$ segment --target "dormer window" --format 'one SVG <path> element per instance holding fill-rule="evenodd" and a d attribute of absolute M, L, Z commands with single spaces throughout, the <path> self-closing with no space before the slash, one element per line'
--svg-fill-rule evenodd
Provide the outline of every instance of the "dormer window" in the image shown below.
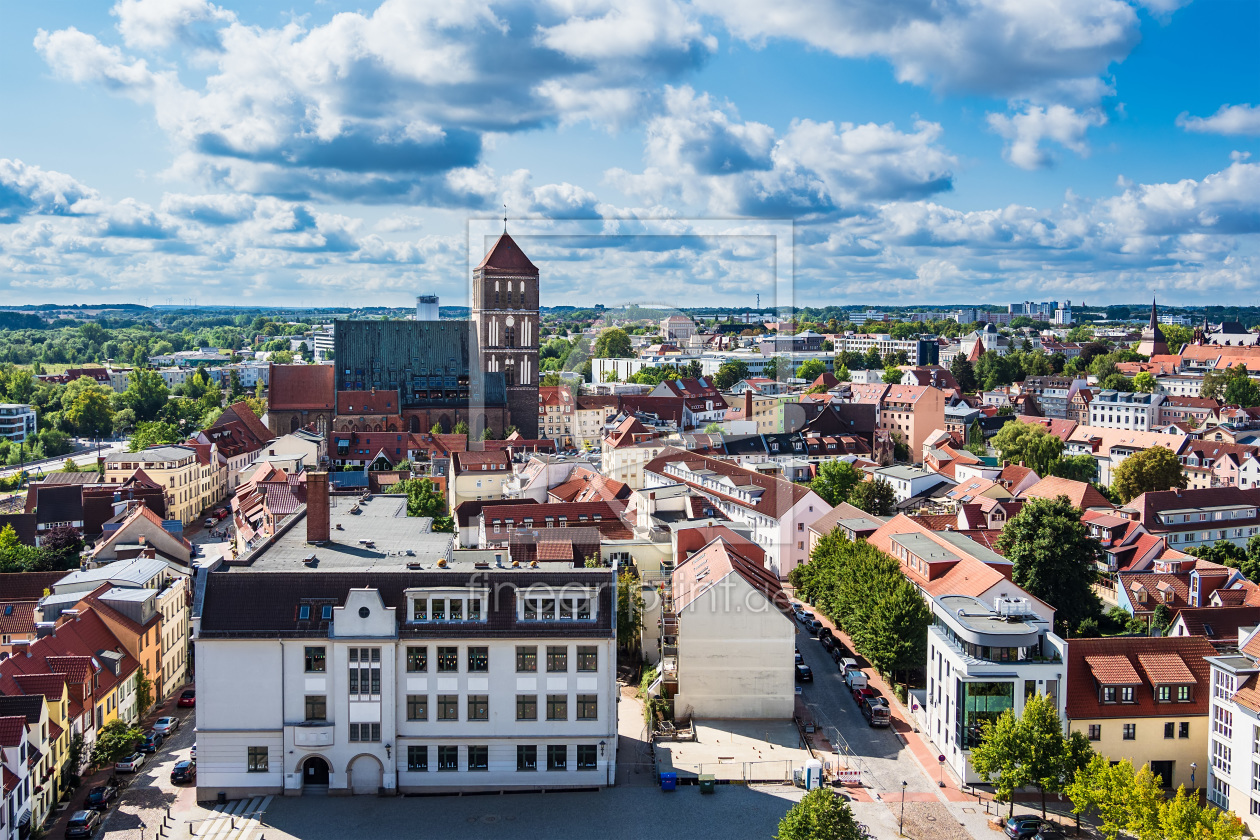
<path fill-rule="evenodd" d="M 323 620 L 332 620 L 332 615 L 333 609 L 332 605 L 323 605 L 321 612 L 321 616 Z"/>
<path fill-rule="evenodd" d="M 299 607 L 298 620 L 310 620 L 311 609 L 310 605 L 300 605 Z"/>

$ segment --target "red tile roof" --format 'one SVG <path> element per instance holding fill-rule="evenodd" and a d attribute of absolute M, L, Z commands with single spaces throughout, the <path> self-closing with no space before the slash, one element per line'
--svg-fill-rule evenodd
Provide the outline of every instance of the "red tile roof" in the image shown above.
<path fill-rule="evenodd" d="M 272 365 L 269 369 L 269 385 L 268 402 L 270 410 L 284 411 L 293 410 L 332 410 L 335 400 L 334 368 L 330 365 Z"/>
<path fill-rule="evenodd" d="M 1210 700 L 1210 668 L 1205 657 L 1216 656 L 1216 650 L 1205 638 L 1198 636 L 1166 637 L 1125 636 L 1094 639 L 1071 639 L 1068 644 L 1066 712 L 1069 719 L 1075 721 L 1098 719 L 1202 716 L 1207 714 Z M 1177 656 L 1184 664 L 1194 685 L 1189 703 L 1157 703 L 1154 685 L 1139 657 Z M 1113 685 L 1135 684 L 1134 703 L 1102 703 L 1099 682 L 1114 680 Z M 1158 669 L 1152 664 L 1160 678 L 1167 678 L 1172 671 Z M 1098 662 L 1103 680 L 1096 678 L 1093 662 Z M 1171 659 L 1154 661 L 1171 663 Z M 1119 665 L 1121 658 L 1128 666 Z"/>
<path fill-rule="evenodd" d="M 680 612 L 731 574 L 737 574 L 780 609 L 786 616 L 790 615 L 790 600 L 783 590 L 779 579 L 761 564 L 745 557 L 719 536 L 706 546 L 678 563 L 672 574 L 671 588 L 676 610 Z"/>
<path fill-rule="evenodd" d="M 539 271 L 505 230 L 493 244 L 477 268 L 490 275 L 538 275 Z"/>
<path fill-rule="evenodd" d="M 483 465 L 499 467 L 504 470 L 510 467 L 510 458 L 505 450 L 493 450 L 478 452 L 459 452 L 453 453 L 453 459 L 456 465 L 457 472 L 464 472 Z"/>
<path fill-rule="evenodd" d="M 60 700 L 66 687 L 66 675 L 55 673 L 46 674 L 16 674 L 12 676 L 14 680 L 24 694 L 31 695 L 38 694 L 54 701 Z"/>
<path fill-rule="evenodd" d="M 399 393 L 395 390 L 379 390 L 373 389 L 369 391 L 362 390 L 340 391 L 336 393 L 337 415 L 400 415 Z"/>
<path fill-rule="evenodd" d="M 1052 499 L 1060 495 L 1066 495 L 1074 506 L 1083 510 L 1090 508 L 1100 508 L 1115 509 L 1113 505 L 1091 484 L 1053 476 L 1049 476 L 1042 479 L 1022 492 L 1023 497 L 1032 498 Z"/>
<path fill-rule="evenodd" d="M 1152 653 L 1150 654 L 1139 654 L 1137 658 L 1148 680 L 1154 685 L 1167 685 L 1188 684 L 1194 681 L 1193 675 L 1181 657 L 1174 653 Z"/>
<path fill-rule="evenodd" d="M 777 519 L 784 515 L 812 491 L 807 487 L 778 478 L 764 475 L 729 462 L 670 447 L 645 466 L 643 470 L 663 477 L 671 482 L 684 483 L 701 490 L 701 485 L 665 474 L 668 465 L 680 465 L 689 471 L 707 470 L 720 477 L 728 477 L 745 486 L 758 487 L 762 492 L 755 502 L 740 498 L 709 485 L 703 485 L 703 493 L 711 493 L 740 506 Z M 819 498 L 818 502 L 824 511 L 827 505 Z"/>
<path fill-rule="evenodd" d="M 26 734 L 26 720 L 24 716 L 0 716 L 0 746 L 7 747 L 15 747 L 19 745 Z"/>

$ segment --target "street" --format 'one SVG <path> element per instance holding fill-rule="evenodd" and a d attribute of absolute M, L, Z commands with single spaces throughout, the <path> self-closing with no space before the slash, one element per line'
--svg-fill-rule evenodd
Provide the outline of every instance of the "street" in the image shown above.
<path fill-rule="evenodd" d="M 44 473 L 58 471 L 62 469 L 67 457 L 81 467 L 95 467 L 98 456 L 105 456 L 112 452 L 125 450 L 128 441 L 101 441 L 98 448 L 93 441 L 76 439 L 74 444 L 88 447 L 71 455 L 25 463 L 25 470 L 34 478 Z M 0 469 L 0 477 L 9 477 L 20 471 L 20 467 L 14 466 Z"/>

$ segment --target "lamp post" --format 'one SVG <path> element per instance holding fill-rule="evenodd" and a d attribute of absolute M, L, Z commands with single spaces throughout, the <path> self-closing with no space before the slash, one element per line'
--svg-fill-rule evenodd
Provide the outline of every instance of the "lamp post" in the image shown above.
<path fill-rule="evenodd" d="M 904 836 L 904 810 L 906 789 L 908 783 L 903 780 L 901 790 L 901 804 L 899 822 L 899 836 Z"/>
<path fill-rule="evenodd" d="M 1191 785 L 1193 789 L 1195 782 L 1195 775 L 1197 768 L 1197 762 L 1192 762 L 1190 766 L 1191 768 Z"/>

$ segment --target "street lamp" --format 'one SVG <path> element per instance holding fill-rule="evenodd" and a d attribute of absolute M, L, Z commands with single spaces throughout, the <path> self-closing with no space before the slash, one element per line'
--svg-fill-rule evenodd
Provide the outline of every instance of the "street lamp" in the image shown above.
<path fill-rule="evenodd" d="M 902 792 L 899 825 L 899 836 L 904 836 L 904 810 L 906 789 L 908 783 L 903 780 L 902 783 L 901 794 Z"/>
<path fill-rule="evenodd" d="M 1191 768 L 1191 785 L 1193 789 L 1195 782 L 1195 773 L 1197 769 L 1197 762 L 1192 762 L 1190 766 Z"/>

